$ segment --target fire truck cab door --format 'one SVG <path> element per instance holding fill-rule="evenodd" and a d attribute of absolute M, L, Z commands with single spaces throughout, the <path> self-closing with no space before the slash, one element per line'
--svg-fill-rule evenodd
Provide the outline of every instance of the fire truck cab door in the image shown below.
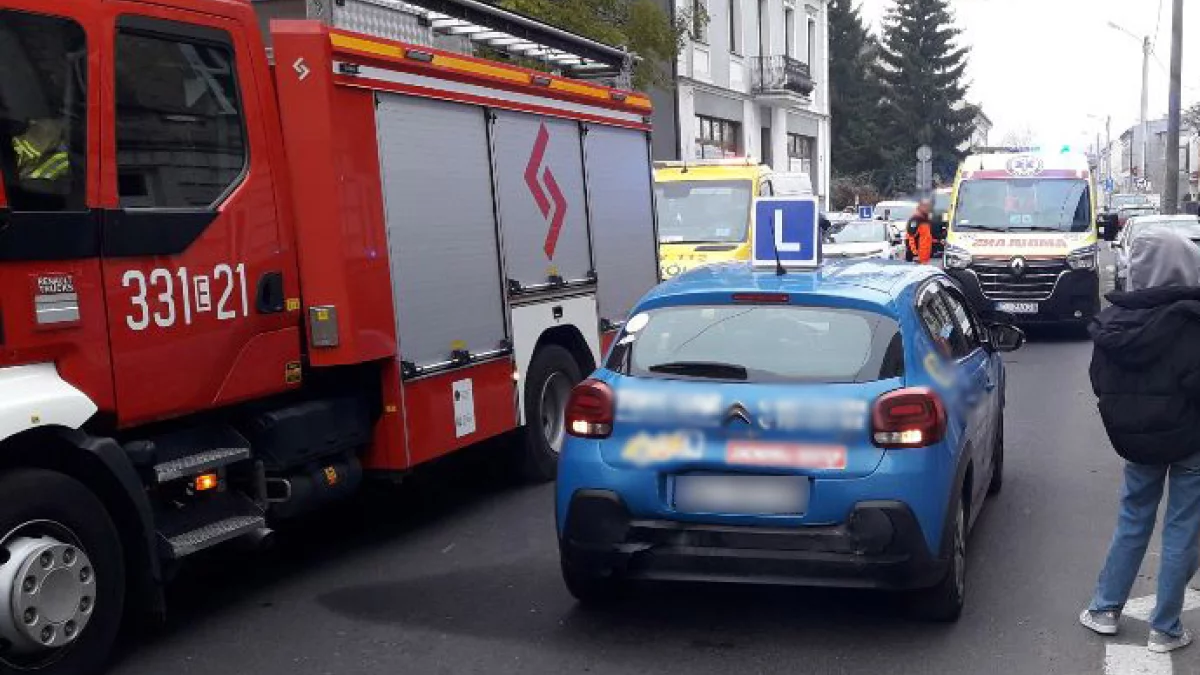
<path fill-rule="evenodd" d="M 215 16 L 146 3 L 114 0 L 105 3 L 107 50 L 103 104 L 102 193 L 108 204 L 102 222 L 102 256 L 119 423 L 125 425 L 217 407 L 282 391 L 298 382 L 300 341 L 295 295 L 295 261 L 279 221 L 267 129 L 269 84 L 256 25 L 243 25 L 244 15 Z"/>
<path fill-rule="evenodd" d="M 100 134 L 97 111 L 99 100 L 100 22 L 90 5 L 69 0 L 4 0 L 0 9 L 0 368 L 53 362 L 53 370 L 41 369 L 48 378 L 60 378 L 81 392 L 98 409 L 112 406 L 113 392 L 99 252 L 98 221 L 100 210 L 97 152 Z M 19 384 L 0 392 L 7 403 L 36 396 Z M 63 421 L 47 417 L 39 423 L 51 424 Z"/>

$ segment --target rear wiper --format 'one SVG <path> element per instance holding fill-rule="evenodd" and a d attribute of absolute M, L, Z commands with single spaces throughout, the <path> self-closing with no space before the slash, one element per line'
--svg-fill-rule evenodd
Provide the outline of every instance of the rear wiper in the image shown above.
<path fill-rule="evenodd" d="M 733 380 L 748 380 L 748 372 L 746 368 L 740 365 L 717 362 L 689 361 L 679 361 L 654 365 L 647 368 L 651 372 L 682 375 L 696 377 Z"/>

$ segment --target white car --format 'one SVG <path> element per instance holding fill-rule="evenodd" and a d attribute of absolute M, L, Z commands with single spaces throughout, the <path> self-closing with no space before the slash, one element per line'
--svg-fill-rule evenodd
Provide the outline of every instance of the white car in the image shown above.
<path fill-rule="evenodd" d="M 1112 245 L 1115 254 L 1114 275 L 1114 289 L 1119 290 L 1128 290 L 1130 258 L 1130 244 L 1133 238 L 1152 227 L 1165 227 L 1174 229 L 1200 246 L 1200 218 L 1192 215 L 1146 215 L 1133 217 L 1129 219 Z"/>
<path fill-rule="evenodd" d="M 859 258 L 903 259 L 901 240 L 891 229 L 887 223 L 875 220 L 859 220 L 850 222 L 835 228 L 827 234 L 822 246 L 822 256 L 827 259 Z"/>
<path fill-rule="evenodd" d="M 876 220 L 881 220 L 889 223 L 893 231 L 903 236 L 906 223 L 915 213 L 917 206 L 917 201 L 894 200 L 881 202 L 874 207 L 874 216 Z"/>

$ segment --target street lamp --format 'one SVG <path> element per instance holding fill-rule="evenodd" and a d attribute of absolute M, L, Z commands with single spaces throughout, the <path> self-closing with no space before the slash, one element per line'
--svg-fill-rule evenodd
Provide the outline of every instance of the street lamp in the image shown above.
<path fill-rule="evenodd" d="M 1143 55 L 1141 100 L 1140 113 L 1140 127 L 1141 141 L 1140 145 L 1141 165 L 1140 178 L 1147 180 L 1147 119 L 1149 62 L 1152 51 L 1151 40 L 1149 36 L 1139 37 L 1123 27 L 1110 20 L 1108 26 L 1132 38 L 1141 42 Z"/>

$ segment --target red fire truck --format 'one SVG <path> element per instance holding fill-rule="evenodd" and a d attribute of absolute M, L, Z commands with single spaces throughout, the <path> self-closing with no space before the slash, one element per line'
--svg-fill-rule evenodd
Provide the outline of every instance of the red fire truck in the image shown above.
<path fill-rule="evenodd" d="M 648 137 L 650 100 L 638 93 L 304 19 L 265 20 L 248 0 L 0 0 L 0 580 L 0 673 L 78 674 L 99 671 L 124 615 L 162 611 L 161 585 L 174 565 L 194 553 L 225 542 L 264 540 L 271 524 L 353 494 L 369 473 L 397 475 L 452 451 L 511 430 L 524 429 L 512 462 L 528 479 L 551 480 L 563 434 L 563 407 L 570 388 L 591 368 L 637 298 L 657 281 L 658 264 Z M 552 48 L 555 63 L 588 65 Z"/>

